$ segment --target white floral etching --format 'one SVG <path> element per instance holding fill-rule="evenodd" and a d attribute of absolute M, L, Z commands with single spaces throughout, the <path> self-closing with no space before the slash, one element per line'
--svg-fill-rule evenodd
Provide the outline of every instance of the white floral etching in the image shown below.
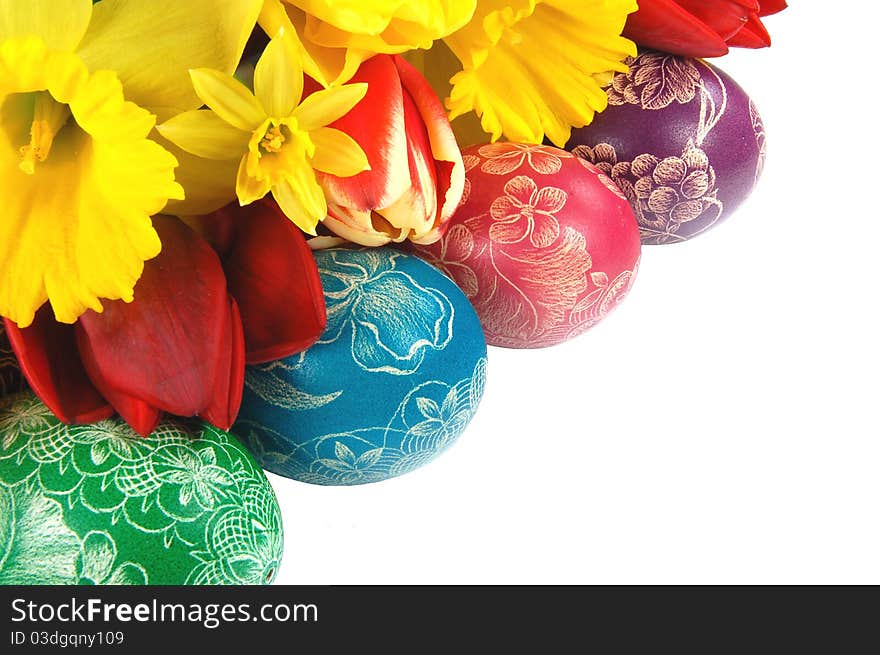
<path fill-rule="evenodd" d="M 502 193 L 490 203 L 485 214 L 467 214 L 468 203 L 464 203 L 456 221 L 438 243 L 417 248 L 417 254 L 452 278 L 476 308 L 488 343 L 517 348 L 550 346 L 594 325 L 615 306 L 602 294 L 613 294 L 619 302 L 625 295 L 633 278 L 633 271 L 607 273 L 595 268 L 585 231 L 566 223 L 566 217 L 576 210 L 568 190 L 554 185 L 565 166 L 580 165 L 619 199 L 627 199 L 603 170 L 580 157 L 551 147 L 498 143 L 483 146 L 465 158 L 466 169 L 507 177 Z M 616 285 L 609 278 L 627 283 Z"/>
<path fill-rule="evenodd" d="M 167 554 L 190 558 L 191 582 L 217 584 L 262 583 L 273 578 L 281 552 L 281 519 L 273 493 L 259 467 L 229 435 L 199 423 L 200 439 L 193 439 L 194 430 L 187 421 L 164 421 L 149 439 L 142 439 L 120 421 L 106 421 L 87 426 L 69 427 L 59 423 L 33 394 L 25 393 L 0 399 L 0 431 L 5 436 L 0 445 L 0 538 L 0 581 L 22 578 L 20 571 L 34 572 L 38 582 L 97 584 L 148 584 L 147 563 L 130 554 L 122 559 L 117 552 L 117 533 L 137 534 L 143 552 L 152 552 L 153 567 Z M 75 511 L 81 516 L 90 514 L 107 528 L 90 531 L 80 539 L 67 522 L 67 512 Z"/>
<path fill-rule="evenodd" d="M 546 146 L 502 142 L 481 147 L 478 152 L 485 159 L 480 169 L 485 173 L 502 176 L 508 175 L 524 167 L 531 168 L 531 172 L 544 175 L 549 175 L 557 173 L 562 169 L 563 159 L 571 159 L 572 155 L 564 151 Z"/>
<path fill-rule="evenodd" d="M 328 394 L 310 394 L 298 388 L 287 381 L 288 376 L 302 367 L 306 356 L 302 354 L 289 360 L 280 360 L 249 368 L 246 380 L 246 384 L 249 390 L 268 404 L 284 409 L 295 411 L 313 409 L 317 409 L 331 403 L 343 394 L 342 389 Z"/>
<path fill-rule="evenodd" d="M 397 260 L 404 255 L 397 252 L 376 252 L 368 249 L 326 251 L 319 265 L 327 305 L 328 325 L 317 346 L 332 344 L 346 338 L 350 340 L 351 358 L 360 369 L 367 372 L 403 376 L 417 373 L 428 352 L 444 350 L 452 340 L 455 309 L 444 293 L 420 285 L 409 274 L 397 269 Z M 313 395 L 290 382 L 291 375 L 306 366 L 309 352 L 294 357 L 249 367 L 245 382 L 247 389 L 269 405 L 291 411 L 319 409 L 332 403 L 345 393 L 342 389 Z"/>
<path fill-rule="evenodd" d="M 33 484 L 19 484 L 11 488 L 0 484 L 0 585 L 49 584 L 72 584 L 76 576 L 75 566 L 80 547 L 78 536 L 64 523 L 62 507 L 59 502 L 40 493 Z"/>
<path fill-rule="evenodd" d="M 556 216 L 566 205 L 568 198 L 567 192 L 557 187 L 548 186 L 540 188 L 532 178 L 522 175 L 513 178 L 506 183 L 504 188 L 505 194 L 496 199 L 491 205 L 490 212 L 493 222 L 489 230 L 490 238 L 495 242 L 505 244 L 516 244 L 527 238 L 536 249 L 549 246 L 559 237 L 560 227 Z"/>
<path fill-rule="evenodd" d="M 766 161 L 767 153 L 766 135 L 763 120 L 754 102 L 750 98 L 749 105 L 750 117 L 758 148 L 758 157 L 755 176 L 756 185 L 763 172 Z"/>
<path fill-rule="evenodd" d="M 396 269 L 396 262 L 404 254 L 341 249 L 326 253 L 331 263 L 324 262 L 320 268 L 327 306 L 328 326 L 318 344 L 333 343 L 346 334 L 350 334 L 352 359 L 364 371 L 403 375 L 413 374 L 418 370 L 428 351 L 445 349 L 451 340 L 455 309 L 444 293 L 420 285 L 409 274 Z"/>
<path fill-rule="evenodd" d="M 128 561 L 117 564 L 117 548 L 113 537 L 104 531 L 91 531 L 85 535 L 81 546 L 77 566 L 78 585 L 145 585 L 149 583 L 148 574 L 141 565 Z"/>
<path fill-rule="evenodd" d="M 638 222 L 643 243 L 658 244 L 683 241 L 709 229 L 721 219 L 725 207 L 718 197 L 715 172 L 706 153 L 695 144 L 693 140 L 689 140 L 680 156 L 660 158 L 648 153 L 641 154 L 631 161 L 620 161 L 614 147 L 606 143 L 600 143 L 593 147 L 582 145 L 574 148 L 573 153 L 609 177 L 632 206 Z M 696 230 L 690 229 L 685 236 L 679 233 L 683 225 L 699 220 L 701 226 Z"/>
<path fill-rule="evenodd" d="M 674 104 L 687 105 L 699 97 L 699 119 L 680 155 L 663 158 L 649 152 L 639 154 L 630 161 L 620 159 L 614 147 L 606 142 L 573 148 L 574 154 L 599 168 L 622 192 L 633 208 L 639 223 L 642 241 L 646 244 L 661 244 L 685 241 L 707 230 L 720 221 L 724 212 L 723 202 L 718 198 L 715 171 L 703 147 L 705 141 L 728 111 L 729 97 L 727 86 L 716 70 L 705 62 L 657 52 L 648 51 L 628 60 L 629 72 L 616 74 L 607 90 L 610 105 L 635 105 L 648 112 L 662 110 Z M 755 123 L 757 114 L 750 104 L 752 119 L 760 150 L 763 146 L 763 129 Z M 759 156 L 759 171 L 764 159 Z"/>
<path fill-rule="evenodd" d="M 246 420 L 241 421 L 236 428 L 260 460 L 271 464 L 272 468 L 301 481 L 323 485 L 349 485 L 370 483 L 409 472 L 435 457 L 454 442 L 472 418 L 483 395 L 486 372 L 486 358 L 481 358 L 471 377 L 452 385 L 437 381 L 426 382 L 413 388 L 400 403 L 389 422 L 385 425 L 320 436 L 303 443 L 294 443 L 288 437 L 269 430 L 263 425 Z"/>

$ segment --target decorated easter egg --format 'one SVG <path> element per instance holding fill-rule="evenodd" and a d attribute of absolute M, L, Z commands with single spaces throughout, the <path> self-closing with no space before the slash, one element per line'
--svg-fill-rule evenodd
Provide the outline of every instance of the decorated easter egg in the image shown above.
<path fill-rule="evenodd" d="M 233 436 L 193 421 L 166 420 L 149 439 L 141 438 L 117 418 L 90 425 L 71 427 L 61 424 L 33 394 L 25 392 L 0 399 L 0 584 L 258 584 L 272 582 L 282 554 L 282 530 L 279 506 L 266 477 L 249 453 Z"/>
<path fill-rule="evenodd" d="M 247 369 L 242 406 L 235 429 L 266 469 L 297 480 L 322 485 L 352 485 L 374 482 L 401 475 L 431 460 L 459 437 L 473 416 L 483 393 L 487 350 L 478 319 L 463 293 L 441 272 L 412 255 L 388 248 L 368 249 L 333 249 L 315 252 L 326 299 L 328 326 L 318 343 L 301 355 Z"/>
<path fill-rule="evenodd" d="M 6 335 L 3 322 L 0 319 L 0 399 L 4 396 L 24 390 L 26 386 L 18 366 L 17 361 Z"/>
<path fill-rule="evenodd" d="M 595 165 L 608 174 L 630 201 L 639 223 L 643 244 L 659 244 L 681 242 L 703 233 L 730 215 L 751 193 L 762 172 L 766 152 L 764 126 L 755 105 L 741 87 L 725 73 L 705 61 L 646 51 L 629 62 L 630 72 L 616 74 L 608 90 L 609 106 L 591 125 L 574 131 L 566 148 Z"/>
<path fill-rule="evenodd" d="M 413 246 L 413 251 L 451 276 L 477 309 L 488 344 L 516 348 L 548 347 L 581 334 L 604 318 L 625 296 L 633 283 L 640 252 L 638 227 L 628 202 L 607 176 L 590 163 L 563 150 L 547 146 L 499 143 L 467 148 L 462 152 L 467 171 L 464 199 L 441 241 L 428 246 Z"/>

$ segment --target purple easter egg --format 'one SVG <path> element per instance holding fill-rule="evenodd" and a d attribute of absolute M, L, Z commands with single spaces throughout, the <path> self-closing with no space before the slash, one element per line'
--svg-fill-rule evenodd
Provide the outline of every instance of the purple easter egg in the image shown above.
<path fill-rule="evenodd" d="M 646 51 L 629 61 L 630 72 L 616 75 L 608 88 L 609 106 L 591 125 L 574 131 L 566 148 L 596 165 L 614 180 L 633 206 L 644 244 L 661 244 L 685 241 L 709 229 L 731 214 L 749 195 L 760 177 L 765 159 L 765 136 L 761 118 L 753 102 L 738 84 L 724 72 L 702 60 Z"/>

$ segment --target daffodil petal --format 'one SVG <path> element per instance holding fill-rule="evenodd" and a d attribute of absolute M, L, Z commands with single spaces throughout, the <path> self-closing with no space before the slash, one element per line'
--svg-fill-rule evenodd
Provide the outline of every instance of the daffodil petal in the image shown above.
<path fill-rule="evenodd" d="M 237 160 L 247 149 L 251 134 L 232 126 L 212 111 L 206 110 L 196 110 L 179 114 L 156 128 L 161 135 L 189 153 L 204 158 L 214 160 Z"/>
<path fill-rule="evenodd" d="M 360 65 L 376 53 L 395 54 L 418 48 L 429 48 L 434 40 L 449 35 L 465 25 L 473 14 L 478 0 L 370 0 L 286 0 L 286 8 L 292 24 L 298 30 L 300 39 L 310 58 L 322 71 L 324 86 L 341 84 L 352 78 Z"/>
<path fill-rule="evenodd" d="M 4 199 L 4 220 L 0 221 L 0 312 L 22 326 L 28 325 L 39 307 L 49 299 L 59 320 L 71 323 L 87 309 L 101 310 L 100 298 L 131 299 L 133 286 L 141 274 L 143 261 L 158 254 L 160 246 L 149 217 L 161 211 L 169 198 L 183 196 L 183 190 L 174 181 L 175 158 L 155 143 L 145 138 L 155 120 L 148 112 L 124 100 L 119 81 L 107 71 L 89 77 L 84 65 L 72 54 L 48 49 L 40 38 L 8 39 L 0 47 L 0 64 L 5 92 L 13 94 L 0 103 L 0 194 Z M 41 153 L 28 173 L 18 165 L 20 142 L 26 142 L 34 107 L 17 101 L 23 92 L 46 90 L 52 98 L 69 100 L 71 116 L 56 126 L 49 151 Z"/>
<path fill-rule="evenodd" d="M 571 127 L 579 127 L 591 122 L 595 113 L 605 108 L 608 100 L 595 78 L 608 71 L 627 70 L 623 60 L 636 52 L 634 43 L 620 36 L 628 14 L 638 9 L 635 0 L 480 0 L 474 19 L 467 26 L 444 40 L 465 68 L 452 78 L 453 88 L 447 104 L 452 119 L 474 110 L 481 117 L 482 127 L 495 141 L 503 135 L 514 142 L 541 143 L 545 136 L 561 147 L 568 139 Z M 541 72 L 553 70 L 549 77 Z"/>
<path fill-rule="evenodd" d="M 300 100 L 303 92 L 303 70 L 290 37 L 284 35 L 271 39 L 255 68 L 254 83 L 256 96 L 270 117 L 283 118 L 290 116 Z"/>
<path fill-rule="evenodd" d="M 125 88 L 126 98 L 151 111 L 162 121 L 182 112 L 196 109 L 202 104 L 193 89 L 188 72 L 192 68 L 212 68 L 231 75 L 235 70 L 262 6 L 261 0 L 103 0 L 94 6 L 91 22 L 78 51 L 91 70 L 109 69 L 117 72 Z"/>
<path fill-rule="evenodd" d="M 78 124 L 94 137 L 106 139 L 145 139 L 155 125 L 155 117 L 149 112 L 133 103 L 124 100 L 122 85 L 115 73 L 105 70 L 94 73 L 83 86 L 78 94 L 69 104 Z"/>
<path fill-rule="evenodd" d="M 325 87 L 329 86 L 331 79 L 326 72 L 331 68 L 323 65 L 314 59 L 311 54 L 304 46 L 293 24 L 290 14 L 296 11 L 292 7 L 289 14 L 280 0 L 265 0 L 259 19 L 259 24 L 269 37 L 274 38 L 283 33 L 286 38 L 290 38 L 294 45 L 294 49 L 298 52 L 305 73 Z M 304 21 L 304 13 L 300 18 Z"/>
<path fill-rule="evenodd" d="M 308 131 L 331 124 L 348 113 L 365 97 L 368 87 L 367 83 L 356 83 L 318 91 L 310 95 L 298 106 L 293 115 L 297 119 L 300 129 Z"/>
<path fill-rule="evenodd" d="M 0 223 L 0 313 L 23 327 L 31 323 L 38 308 L 48 299 L 59 322 L 72 323 L 88 309 L 102 311 L 101 298 L 132 300 L 134 285 L 142 273 L 144 261 L 157 255 L 161 247 L 150 217 L 163 209 L 169 198 L 183 198 L 183 190 L 174 180 L 175 157 L 146 137 L 154 119 L 147 111 L 123 100 L 120 84 L 110 72 L 94 75 L 81 84 L 70 103 L 71 115 L 55 134 L 49 154 L 37 161 L 31 173 L 24 173 L 18 166 L 18 142 L 26 137 L 30 119 L 26 111 L 5 102 L 0 105 L 2 124 L 0 143 L 0 195 L 4 200 L 4 218 Z M 9 86 L 32 81 L 30 71 L 5 65 Z M 66 67 L 52 65 L 52 60 L 65 54 L 46 50 L 47 64 L 43 69 L 48 77 Z M 14 61 L 14 45 L 28 51 L 30 44 L 7 41 L 3 55 Z M 46 89 L 56 98 L 56 89 L 47 82 Z M 53 83 L 73 89 L 60 78 Z"/>
<path fill-rule="evenodd" d="M 268 176 L 256 177 L 249 174 L 248 167 L 248 162 L 250 155 L 245 155 L 241 160 L 238 169 L 236 181 L 236 194 L 241 205 L 244 206 L 262 198 L 270 191 L 271 185 Z"/>
<path fill-rule="evenodd" d="M 197 216 L 209 214 L 236 200 L 236 178 L 239 162 L 236 158 L 226 161 L 204 159 L 188 153 L 165 139 L 160 135 L 154 133 L 155 140 L 173 155 L 178 161 L 179 165 L 175 172 L 175 179 L 184 188 L 186 196 L 183 200 L 170 199 L 164 212 L 178 216 Z"/>
<path fill-rule="evenodd" d="M 73 52 L 85 34 L 92 15 L 92 0 L 5 0 L 0 6 L 0 41 L 10 38 L 32 36 L 39 37 L 54 50 Z"/>
<path fill-rule="evenodd" d="M 212 69 L 197 69 L 190 72 L 194 88 L 200 99 L 213 110 L 222 120 L 235 127 L 248 132 L 254 131 L 266 118 L 265 111 L 255 96 L 240 82 L 231 76 Z"/>
<path fill-rule="evenodd" d="M 331 128 L 318 128 L 309 134 L 315 146 L 315 153 L 312 159 L 312 165 L 314 169 L 340 177 L 350 177 L 371 169 L 367 157 L 360 145 L 351 137 L 342 131 Z"/>
<path fill-rule="evenodd" d="M 299 167 L 297 174 L 289 176 L 272 187 L 272 194 L 284 214 L 306 233 L 315 237 L 317 224 L 327 216 L 327 205 L 324 193 L 316 179 L 313 170 L 307 166 Z"/>

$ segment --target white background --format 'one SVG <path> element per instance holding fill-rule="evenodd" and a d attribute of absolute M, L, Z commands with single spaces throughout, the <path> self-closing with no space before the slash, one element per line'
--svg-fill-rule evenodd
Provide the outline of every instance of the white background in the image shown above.
<path fill-rule="evenodd" d="M 770 50 L 736 52 L 717 63 L 752 94 L 764 116 L 770 154 L 761 186 L 736 214 L 716 229 L 687 244 L 645 248 L 639 278 L 628 300 L 604 323 L 573 342 L 538 352 L 491 349 L 486 396 L 474 422 L 453 448 L 429 466 L 393 481 L 352 488 L 316 487 L 269 475 L 282 507 L 286 532 L 285 555 L 277 582 L 295 584 L 436 583 L 880 583 L 880 430 L 878 426 L 878 246 L 880 242 L 880 161 L 875 72 L 878 9 L 871 3 L 853 0 L 830 3 L 795 0 L 787 11 L 766 20 L 775 42 Z"/>

